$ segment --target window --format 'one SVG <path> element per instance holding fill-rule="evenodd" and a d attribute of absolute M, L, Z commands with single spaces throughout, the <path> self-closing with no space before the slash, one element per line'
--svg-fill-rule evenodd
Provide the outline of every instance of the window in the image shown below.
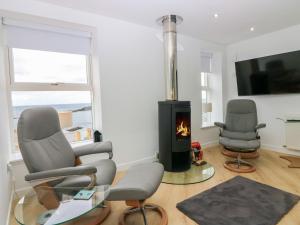
<path fill-rule="evenodd" d="M 17 134 L 16 129 L 19 116 L 24 109 L 36 106 L 53 106 L 59 113 L 61 126 L 69 142 L 72 144 L 92 139 L 92 98 L 88 78 L 87 67 L 88 63 L 87 56 L 71 54 L 12 48 L 10 60 L 11 58 L 11 93 L 13 120 L 13 134 L 15 150 L 18 150 Z"/>
<path fill-rule="evenodd" d="M 68 141 L 72 144 L 76 144 L 92 140 L 93 118 L 93 97 L 91 77 L 90 58 L 90 35 L 53 27 L 36 24 L 29 24 L 19 21 L 3 20 L 7 42 L 9 69 L 9 89 L 11 100 L 13 151 L 19 151 L 17 137 L 17 124 L 21 113 L 24 109 L 37 106 L 49 106 L 53 107 L 58 111 L 61 126 Z"/>
<path fill-rule="evenodd" d="M 212 109 L 211 94 L 211 90 L 210 86 L 209 77 L 211 74 L 212 55 L 207 53 L 201 53 L 201 69 L 202 71 L 200 75 L 201 77 L 201 90 L 202 110 L 202 127 L 207 127 L 213 125 L 211 115 Z"/>
<path fill-rule="evenodd" d="M 15 82 L 20 83 L 65 83 L 84 84 L 88 84 L 87 75 L 87 56 L 83 55 L 53 52 L 41 51 L 24 49 L 12 48 L 13 67 L 14 75 L 13 77 Z"/>
<path fill-rule="evenodd" d="M 202 105 L 202 127 L 204 127 L 211 126 L 212 124 L 211 114 L 212 110 L 212 104 L 210 101 L 210 89 L 208 83 L 208 73 L 205 72 L 201 72 L 201 87 Z"/>
<path fill-rule="evenodd" d="M 222 52 L 206 53 L 201 53 L 201 70 L 200 74 L 201 84 L 201 93 L 202 113 L 201 115 L 202 127 L 210 127 L 214 126 L 214 122 L 219 121 L 219 122 L 223 121 L 223 105 L 222 82 Z"/>

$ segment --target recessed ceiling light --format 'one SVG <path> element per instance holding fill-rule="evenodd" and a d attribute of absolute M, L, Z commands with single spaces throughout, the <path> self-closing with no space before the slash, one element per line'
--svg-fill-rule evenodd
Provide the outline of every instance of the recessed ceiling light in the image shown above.
<path fill-rule="evenodd" d="M 251 26 L 250 31 L 254 31 L 254 27 L 252 27 Z"/>
<path fill-rule="evenodd" d="M 219 16 L 216 12 L 214 15 L 214 19 L 215 17 L 217 19 Z"/>

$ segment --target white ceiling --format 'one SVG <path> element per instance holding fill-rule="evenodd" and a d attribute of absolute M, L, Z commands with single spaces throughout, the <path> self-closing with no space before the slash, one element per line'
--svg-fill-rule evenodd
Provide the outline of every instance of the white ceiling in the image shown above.
<path fill-rule="evenodd" d="M 235 42 L 294 25 L 300 24 L 300 0 L 74 0 L 37 0 L 41 1 L 81 10 L 103 15 L 120 19 L 127 21 L 152 27 L 158 27 L 155 21 L 159 17 L 166 14 L 176 14 L 181 15 L 184 19 L 183 23 L 178 27 L 180 33 L 186 34 L 200 39 L 212 41 L 218 43 L 226 44 Z M 215 13 L 219 15 L 218 19 L 213 18 Z M 254 31 L 250 31 L 250 27 L 254 27 Z"/>

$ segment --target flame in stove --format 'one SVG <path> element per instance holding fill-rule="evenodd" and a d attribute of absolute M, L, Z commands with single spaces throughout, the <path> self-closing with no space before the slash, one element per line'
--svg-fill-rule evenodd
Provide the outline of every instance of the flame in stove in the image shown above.
<path fill-rule="evenodd" d="M 178 127 L 177 125 L 176 131 L 176 135 L 180 135 L 186 137 L 190 135 L 190 130 L 187 125 L 185 125 L 183 121 L 182 121 L 180 125 Z"/>

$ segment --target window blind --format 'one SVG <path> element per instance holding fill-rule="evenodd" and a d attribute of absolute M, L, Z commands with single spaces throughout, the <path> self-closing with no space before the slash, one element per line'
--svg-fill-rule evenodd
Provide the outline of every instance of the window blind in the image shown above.
<path fill-rule="evenodd" d="M 202 52 L 201 55 L 201 72 L 211 73 L 212 61 L 212 53 L 206 53 Z"/>
<path fill-rule="evenodd" d="M 16 48 L 39 50 L 58 52 L 80 54 L 88 55 L 91 51 L 91 33 L 87 32 L 61 28 L 42 24 L 37 24 L 29 22 L 25 22 L 6 18 L 3 18 L 2 23 L 3 21 L 4 28 L 6 35 L 6 43 L 9 47 Z"/>

